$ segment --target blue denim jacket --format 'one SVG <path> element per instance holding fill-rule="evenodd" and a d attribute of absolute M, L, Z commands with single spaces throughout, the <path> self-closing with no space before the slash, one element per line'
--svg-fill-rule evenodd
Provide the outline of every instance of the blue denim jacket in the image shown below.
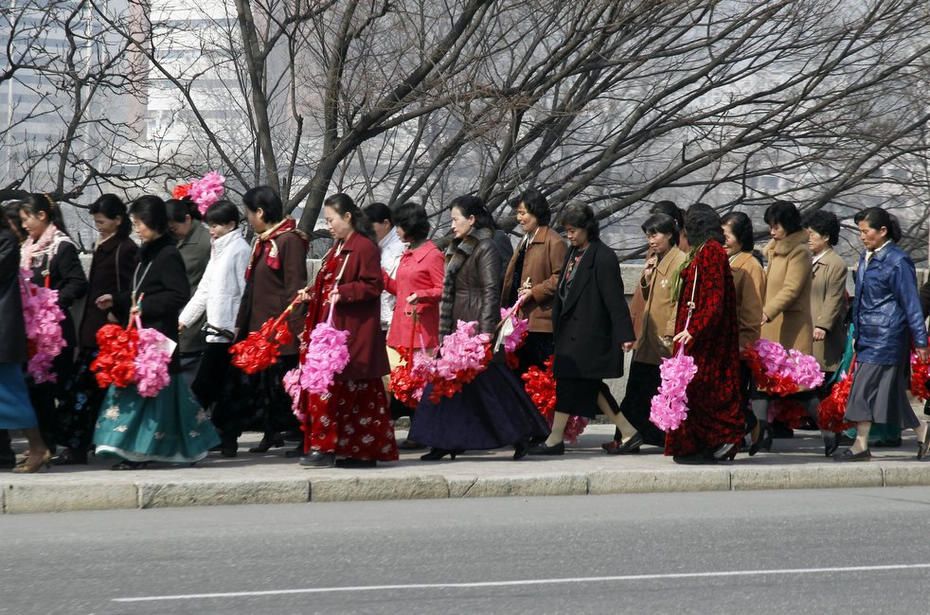
<path fill-rule="evenodd" d="M 919 299 L 914 263 L 900 247 L 890 242 L 871 258 L 866 266 L 865 254 L 861 255 L 856 275 L 856 293 L 853 305 L 853 321 L 855 325 L 857 360 L 866 363 L 890 365 L 906 361 L 911 347 L 911 339 L 917 347 L 927 347 L 927 333 Z"/>

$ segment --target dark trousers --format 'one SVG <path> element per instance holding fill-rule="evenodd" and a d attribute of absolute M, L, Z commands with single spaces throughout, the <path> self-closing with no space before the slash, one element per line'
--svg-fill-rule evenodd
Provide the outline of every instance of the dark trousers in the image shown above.
<path fill-rule="evenodd" d="M 231 343 L 209 343 L 203 354 L 195 377 L 191 386 L 192 391 L 202 407 L 211 411 L 211 419 L 214 425 L 221 433 L 224 439 L 236 440 L 243 430 L 240 408 L 232 402 L 235 395 L 237 373 L 230 369 L 231 356 L 229 350 Z"/>
<path fill-rule="evenodd" d="M 234 395 L 229 404 L 229 412 L 234 413 L 232 423 L 227 423 L 226 429 L 237 431 L 236 437 L 244 430 L 252 428 L 261 430 L 268 436 L 273 436 L 283 432 L 299 433 L 300 426 L 292 410 L 292 400 L 283 387 L 283 378 L 286 372 L 298 366 L 298 355 L 280 356 L 276 363 L 267 369 L 257 374 L 246 376 L 238 369 L 229 369 L 227 378 L 235 380 Z"/>
<path fill-rule="evenodd" d="M 653 424 L 649 419 L 651 411 L 651 400 L 656 394 L 661 383 L 660 366 L 640 362 L 633 360 L 630 365 L 625 396 L 620 405 L 620 410 L 626 418 L 638 431 L 647 445 L 664 446 L 665 442 L 665 433 Z"/>
<path fill-rule="evenodd" d="M 12 449 L 10 436 L 8 430 L 0 430 L 0 468 L 12 468 L 15 464 L 15 455 Z"/>
<path fill-rule="evenodd" d="M 79 457 L 90 450 L 96 423 L 106 391 L 98 386 L 90 365 L 99 352 L 95 349 L 82 349 L 74 366 L 73 372 L 65 387 L 66 391 L 62 400 L 58 407 L 58 443 L 70 449 Z"/>

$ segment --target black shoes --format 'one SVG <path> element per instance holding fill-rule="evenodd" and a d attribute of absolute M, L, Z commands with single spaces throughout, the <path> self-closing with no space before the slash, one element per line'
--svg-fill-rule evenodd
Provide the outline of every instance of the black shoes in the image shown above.
<path fill-rule="evenodd" d="M 52 465 L 60 466 L 71 465 L 87 465 L 88 461 L 87 454 L 86 452 L 80 452 L 70 448 L 62 448 L 60 452 L 51 459 Z"/>
<path fill-rule="evenodd" d="M 257 446 L 247 449 L 251 453 L 266 453 L 272 448 L 279 448 L 284 446 L 284 441 L 280 434 L 272 434 L 274 435 L 265 434 L 260 442 Z"/>
<path fill-rule="evenodd" d="M 835 433 L 830 436 L 824 436 L 824 451 L 825 457 L 831 457 L 835 454 L 839 447 L 839 440 Z"/>
<path fill-rule="evenodd" d="M 451 460 L 455 460 L 457 454 L 462 451 L 457 451 L 438 448 L 431 448 L 429 452 L 420 456 L 420 460 L 425 461 L 438 461 L 443 459 L 444 457 L 449 456 Z"/>
<path fill-rule="evenodd" d="M 539 456 L 559 456 L 564 455 L 565 449 L 564 441 L 552 446 L 548 446 L 543 442 L 528 449 L 528 454 Z"/>
<path fill-rule="evenodd" d="M 301 458 L 299 463 L 302 467 L 311 468 L 321 468 L 334 467 L 335 463 L 335 453 L 323 453 L 313 449 L 307 456 Z"/>
<path fill-rule="evenodd" d="M 845 449 L 845 450 L 834 455 L 834 461 L 839 462 L 869 461 L 872 456 L 869 448 L 857 453 L 853 453 L 851 449 Z"/>
<path fill-rule="evenodd" d="M 761 450 L 770 451 L 771 449 L 773 437 L 772 432 L 768 425 L 765 423 L 760 421 L 759 434 L 757 439 L 751 443 L 748 453 L 752 457 Z"/>
<path fill-rule="evenodd" d="M 377 464 L 376 460 L 365 460 L 350 458 L 336 460 L 335 467 L 349 469 L 370 468 L 374 468 Z"/>
<path fill-rule="evenodd" d="M 135 462 L 127 460 L 123 460 L 116 464 L 111 467 L 111 470 L 118 471 L 140 470 L 148 467 L 149 462 Z"/>
<path fill-rule="evenodd" d="M 930 427 L 928 427 L 925 435 L 922 441 L 918 443 L 917 459 L 922 460 L 926 455 L 930 446 Z"/>
<path fill-rule="evenodd" d="M 636 454 L 640 452 L 640 449 L 644 442 L 642 435 L 637 433 L 626 442 L 614 447 L 605 448 L 605 452 L 610 455 Z"/>
<path fill-rule="evenodd" d="M 513 460 L 519 460 L 525 457 L 528 453 L 529 447 L 529 443 L 527 440 L 523 440 L 514 444 Z"/>

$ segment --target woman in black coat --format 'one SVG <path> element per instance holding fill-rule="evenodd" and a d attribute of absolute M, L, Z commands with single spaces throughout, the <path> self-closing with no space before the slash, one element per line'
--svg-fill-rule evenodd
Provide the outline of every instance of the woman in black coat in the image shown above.
<path fill-rule="evenodd" d="M 66 317 L 61 325 L 66 347 L 53 361 L 54 382 L 30 385 L 30 394 L 38 416 L 40 430 L 44 440 L 54 452 L 60 430 L 57 413 L 57 404 L 65 399 L 65 386 L 72 374 L 77 345 L 76 331 L 70 309 L 75 301 L 83 297 L 87 290 L 87 280 L 80 262 L 77 248 L 66 232 L 60 208 L 45 194 L 32 194 L 19 204 L 20 219 L 28 237 L 22 246 L 20 267 L 32 272 L 32 283 L 58 291 L 58 304 Z"/>
<path fill-rule="evenodd" d="M 569 206 L 563 215 L 561 221 L 571 246 L 561 274 L 553 308 L 555 355 L 553 370 L 556 381 L 556 405 L 551 434 L 546 441 L 530 449 L 530 455 L 562 455 L 564 451 L 563 433 L 570 415 L 594 418 L 599 409 L 619 428 L 626 426 L 620 416 L 607 405 L 597 403 L 605 378 L 617 378 L 623 374 L 623 344 L 635 340 L 631 316 L 625 299 L 618 261 L 613 251 L 599 241 L 599 228 L 592 209 L 586 206 Z"/>

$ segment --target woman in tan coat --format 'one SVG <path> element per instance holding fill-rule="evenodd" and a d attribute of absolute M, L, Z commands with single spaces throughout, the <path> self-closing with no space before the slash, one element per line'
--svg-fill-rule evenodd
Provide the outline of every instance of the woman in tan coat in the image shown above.
<path fill-rule="evenodd" d="M 515 202 L 516 216 L 524 235 L 508 264 L 504 275 L 501 304 L 505 308 L 512 306 L 520 297 L 526 297 L 520 309 L 520 315 L 529 320 L 529 332 L 525 344 L 516 352 L 519 360 L 518 372 L 523 373 L 531 366 L 542 366 L 545 360 L 554 353 L 553 338 L 552 306 L 567 248 L 560 235 L 549 227 L 550 210 L 546 199 L 537 190 L 529 189 L 521 194 Z"/>

